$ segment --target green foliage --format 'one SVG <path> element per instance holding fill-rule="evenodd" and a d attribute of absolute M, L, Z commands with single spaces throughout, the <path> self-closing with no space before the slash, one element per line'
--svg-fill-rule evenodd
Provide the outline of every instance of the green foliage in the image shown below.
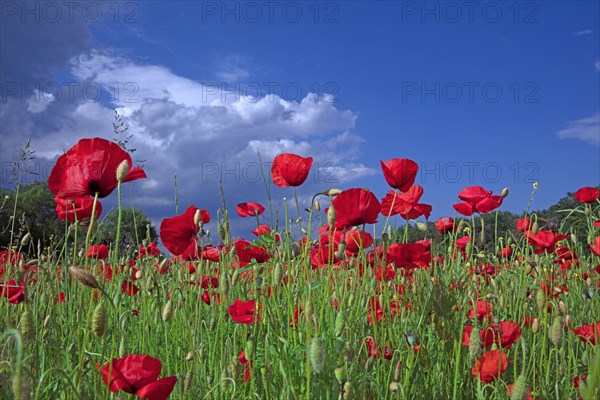
<path fill-rule="evenodd" d="M 121 246 L 125 247 L 130 246 L 134 246 L 147 238 L 148 231 L 150 241 L 156 242 L 158 237 L 155 229 L 146 215 L 142 210 L 131 208 L 123 208 L 122 212 L 121 231 Z M 95 236 L 95 244 L 103 243 L 108 244 L 114 243 L 118 224 L 118 210 L 111 210 L 101 222 Z"/>

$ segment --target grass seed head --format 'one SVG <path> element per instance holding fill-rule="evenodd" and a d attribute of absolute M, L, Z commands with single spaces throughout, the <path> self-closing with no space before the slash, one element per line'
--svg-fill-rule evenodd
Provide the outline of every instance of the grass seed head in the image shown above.
<path fill-rule="evenodd" d="M 96 336 L 101 337 L 104 335 L 107 325 L 107 313 L 101 301 L 96 307 L 93 314 L 92 323 L 92 330 Z"/>
<path fill-rule="evenodd" d="M 321 373 L 324 367 L 326 358 L 326 352 L 324 343 L 322 338 L 318 337 L 313 337 L 311 342 L 310 353 L 310 360 L 313 371 L 317 374 Z"/>
<path fill-rule="evenodd" d="M 562 322 L 560 317 L 556 317 L 554 320 L 549 332 L 549 337 L 550 339 L 554 345 L 558 345 L 560 342 L 563 336 L 563 329 Z"/>

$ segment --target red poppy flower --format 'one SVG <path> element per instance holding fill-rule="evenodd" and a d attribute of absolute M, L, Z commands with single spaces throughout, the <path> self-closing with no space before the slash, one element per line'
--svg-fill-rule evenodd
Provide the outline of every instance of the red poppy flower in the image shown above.
<path fill-rule="evenodd" d="M 108 256 L 108 248 L 106 245 L 102 244 L 100 245 L 90 245 L 90 246 L 87 253 L 87 257 L 94 258 L 102 260 L 106 259 Z"/>
<path fill-rule="evenodd" d="M 198 225 L 194 223 L 194 219 L 197 209 L 194 205 L 188 207 L 185 213 L 178 216 L 163 219 L 160 228 L 160 237 L 167 250 L 178 257 L 191 247 L 193 252 L 197 253 L 196 247 L 197 239 L 197 235 L 200 229 Z M 201 219 L 204 223 L 210 222 L 210 216 L 206 210 L 200 209 Z"/>
<path fill-rule="evenodd" d="M 386 216 L 391 216 L 399 214 L 406 220 L 415 219 L 423 215 L 428 219 L 433 207 L 427 204 L 418 203 L 423 194 L 423 188 L 418 185 L 414 185 L 404 193 L 398 193 L 390 190 L 382 201 L 382 214 Z"/>
<path fill-rule="evenodd" d="M 520 338 L 521 334 L 521 329 L 518 324 L 512 321 L 503 321 L 498 324 L 494 327 L 499 331 L 500 337 L 500 345 L 504 348 L 510 349 L 515 342 Z"/>
<path fill-rule="evenodd" d="M 272 179 L 275 185 L 279 187 L 287 187 L 291 186 L 296 187 L 302 185 L 308 177 L 313 161 L 312 157 L 305 158 L 291 153 L 287 153 L 276 156 L 273 162 L 271 170 L 272 175 Z"/>
<path fill-rule="evenodd" d="M 335 228 L 340 229 L 352 227 L 358 225 L 376 223 L 379 214 L 381 210 L 381 204 L 375 195 L 367 189 L 359 188 L 353 188 L 341 192 L 332 202 L 336 215 L 336 219 Z"/>
<path fill-rule="evenodd" d="M 214 276 L 210 276 L 204 275 L 201 278 L 201 286 L 203 289 L 214 288 L 218 288 L 219 284 L 219 282 L 218 277 Z"/>
<path fill-rule="evenodd" d="M 258 203 L 252 202 L 247 202 L 245 203 L 239 203 L 236 207 L 237 212 L 240 217 L 257 216 L 261 215 L 265 211 L 265 207 Z"/>
<path fill-rule="evenodd" d="M 587 325 L 583 325 L 579 327 L 573 329 L 573 331 L 584 343 L 588 342 L 593 345 L 599 343 L 598 338 L 600 338 L 600 322 L 596 322 L 598 323 Z"/>
<path fill-rule="evenodd" d="M 599 257 L 600 257 L 600 236 L 597 236 L 594 240 L 593 244 L 590 245 L 590 249 L 592 253 Z"/>
<path fill-rule="evenodd" d="M 155 243 L 153 242 L 149 242 L 147 247 L 142 244 L 139 245 L 139 251 L 138 258 L 142 258 L 148 255 L 151 256 L 157 256 L 161 254 L 161 250 L 157 248 Z"/>
<path fill-rule="evenodd" d="M 259 237 L 263 235 L 267 234 L 271 232 L 271 228 L 268 225 L 264 224 L 260 224 L 259 226 L 251 231 L 253 234 Z M 279 242 L 279 234 L 275 234 L 275 240 Z"/>
<path fill-rule="evenodd" d="M 492 304 L 489 303 L 483 300 L 477 300 L 476 311 L 477 317 L 481 322 L 485 318 L 491 319 L 492 308 Z M 467 312 L 467 317 L 473 319 L 474 317 L 474 311 L 472 305 Z"/>
<path fill-rule="evenodd" d="M 575 376 L 573 379 L 573 383 L 576 390 L 579 390 L 580 384 L 580 382 L 586 382 L 587 378 L 587 374 L 583 374 L 579 376 Z"/>
<path fill-rule="evenodd" d="M 249 264 L 253 259 L 258 263 L 262 263 L 268 261 L 270 257 L 265 248 L 261 246 L 255 246 L 250 241 L 239 239 L 234 242 L 234 246 L 236 251 L 236 255 L 240 262 L 240 267 L 243 267 Z"/>
<path fill-rule="evenodd" d="M 252 324 L 253 322 L 257 322 L 261 320 L 261 315 L 255 315 L 255 301 L 251 299 L 245 302 L 237 299 L 228 307 L 227 313 L 232 316 L 232 321 L 245 324 Z"/>
<path fill-rule="evenodd" d="M 329 234 L 324 234 L 320 236 L 319 244 L 313 247 L 310 252 L 311 265 L 315 269 L 330 265 L 338 265 L 342 262 L 336 255 L 339 249 L 339 245 L 344 235 L 342 231 L 336 231 L 330 239 Z"/>
<path fill-rule="evenodd" d="M 496 341 L 498 333 L 497 331 L 490 327 L 480 330 L 481 348 L 488 348 L 492 346 Z M 462 346 L 470 346 L 470 337 L 473 330 L 473 326 L 464 326 L 463 334 L 462 339 Z"/>
<path fill-rule="evenodd" d="M 556 233 L 548 230 L 539 230 L 535 235 L 530 231 L 524 232 L 529 244 L 534 247 L 534 253 L 539 254 L 545 251 L 551 253 L 555 251 L 555 247 L 558 242 L 565 239 L 570 236 Z"/>
<path fill-rule="evenodd" d="M 517 230 L 521 232 L 529 231 L 531 228 L 532 223 L 531 222 L 530 218 L 526 217 L 526 218 L 519 218 L 516 224 Z"/>
<path fill-rule="evenodd" d="M 453 232 L 455 230 L 456 226 L 453 218 L 451 217 L 444 217 L 437 220 L 434 225 L 438 230 L 441 234 L 445 234 L 449 232 Z"/>
<path fill-rule="evenodd" d="M 593 187 L 583 187 L 578 190 L 574 195 L 574 199 L 582 203 L 592 203 L 596 201 L 600 196 L 600 192 L 597 188 Z"/>
<path fill-rule="evenodd" d="M 593 227 L 596 229 L 600 228 L 600 220 L 597 220 L 593 222 Z"/>
<path fill-rule="evenodd" d="M 139 292 L 139 288 L 131 281 L 130 280 L 127 280 L 123 281 L 122 286 L 121 288 L 123 293 L 129 296 L 134 296 Z"/>
<path fill-rule="evenodd" d="M 0 283 L 0 297 L 6 297 L 9 303 L 14 304 L 18 304 L 25 300 L 24 292 L 25 290 L 25 281 L 22 281 L 20 285 L 13 279 Z"/>
<path fill-rule="evenodd" d="M 48 179 L 48 186 L 54 195 L 63 199 L 75 199 L 88 196 L 93 196 L 97 193 L 100 198 L 108 196 L 118 185 L 116 173 L 119 166 L 123 161 L 127 161 L 129 166 L 133 165 L 131 156 L 116 143 L 100 138 L 93 138 L 81 140 L 64 154 L 59 157 Z M 123 182 L 127 182 L 148 177 L 140 167 L 135 167 L 129 171 Z"/>
<path fill-rule="evenodd" d="M 431 260 L 431 254 L 426 251 L 426 247 L 422 244 L 418 243 L 414 243 L 402 244 L 394 243 L 389 246 L 387 253 L 389 262 L 394 264 L 396 268 L 404 268 L 408 269 L 421 268 L 427 268 Z"/>
<path fill-rule="evenodd" d="M 417 163 L 409 159 L 404 158 L 402 159 L 395 158 L 387 161 L 386 162 L 380 161 L 384 176 L 388 184 L 393 188 L 406 193 L 414 183 L 418 169 Z"/>
<path fill-rule="evenodd" d="M 472 374 L 477 377 L 481 381 L 487 383 L 493 382 L 498 376 L 506 371 L 508 364 L 508 356 L 499 350 L 492 350 L 483 354 L 476 362 L 472 369 Z"/>
<path fill-rule="evenodd" d="M 246 382 L 250 379 L 251 375 L 251 364 L 245 357 L 245 349 L 238 357 L 238 362 L 239 360 L 240 364 L 245 366 L 244 375 L 244 382 Z"/>
<path fill-rule="evenodd" d="M 215 262 L 219 262 L 220 258 L 220 247 L 214 246 L 212 245 L 208 245 L 204 247 L 202 254 L 203 259 L 209 260 Z"/>
<path fill-rule="evenodd" d="M 346 252 L 352 255 L 357 255 L 361 249 L 366 249 L 373 245 L 374 241 L 373 237 L 368 233 L 361 230 L 353 229 L 352 230 L 348 230 L 345 234 L 344 240 L 346 244 Z"/>
<path fill-rule="evenodd" d="M 92 214 L 94 198 L 88 197 L 84 197 L 73 200 L 65 200 L 55 196 L 54 200 L 57 204 L 55 210 L 59 219 L 63 221 L 67 221 L 72 223 L 76 221 L 76 220 L 83 225 L 88 224 Z M 102 206 L 99 200 L 96 203 L 96 210 L 95 220 L 98 220 L 102 212 Z"/>
<path fill-rule="evenodd" d="M 104 381 L 112 393 L 121 390 L 127 393 L 136 395 L 143 399 L 160 400 L 164 400 L 168 398 L 177 382 L 177 377 L 174 376 L 158 379 L 162 369 L 162 364 L 158 359 L 145 355 L 137 355 L 128 355 L 119 359 L 114 359 L 102 368 L 98 365 L 97 367 L 101 372 Z"/>
<path fill-rule="evenodd" d="M 502 203 L 504 197 L 497 195 L 492 195 L 492 191 L 487 191 L 480 186 L 474 186 L 472 187 L 467 187 L 460 192 L 458 196 L 463 202 L 455 204 L 453 206 L 457 212 L 465 216 L 470 216 L 477 212 L 477 213 L 484 214 L 497 209 Z"/>

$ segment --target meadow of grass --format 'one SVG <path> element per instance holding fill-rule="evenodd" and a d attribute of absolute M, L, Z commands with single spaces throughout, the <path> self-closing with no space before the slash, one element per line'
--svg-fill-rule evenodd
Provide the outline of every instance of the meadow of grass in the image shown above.
<path fill-rule="evenodd" d="M 338 237 L 336 221 L 345 218 L 342 206 L 325 213 L 337 191 L 318 194 L 306 212 L 293 201 L 282 212 L 281 223 L 248 244 L 232 237 L 230 228 L 238 217 L 224 207 L 216 212 L 218 233 L 205 232 L 201 215 L 193 209 L 190 239 L 200 251 L 182 256 L 159 254 L 146 239 L 133 254 L 112 243 L 107 254 L 86 248 L 94 244 L 94 220 L 86 237 L 74 237 L 73 223 L 65 221 L 65 236 L 53 247 L 39 248 L 35 237 L 16 237 L 2 255 L 0 267 L 0 397 L 10 399 L 122 399 L 133 398 L 222 399 L 597 399 L 600 393 L 599 302 L 600 244 L 598 240 L 600 205 L 598 199 L 583 203 L 569 213 L 569 218 L 583 220 L 586 232 L 559 232 L 527 212 L 524 233 L 497 232 L 493 243 L 480 242 L 481 221 L 478 216 L 457 218 L 445 233 L 438 232 L 416 249 L 405 247 L 408 235 L 389 226 L 405 222 L 379 215 L 385 226 L 361 223 L 358 228 L 370 233 L 376 242 L 370 247 L 347 243 L 349 227 L 339 228 L 345 241 Z M 158 359 L 163 368 L 142 384 L 134 385 L 131 379 L 145 367 L 122 372 L 130 386 L 111 392 L 102 376 L 121 368 L 110 360 L 137 354 Z M 164 377 L 177 377 L 173 388 L 140 391 L 142 387 Z M 271 197 L 290 197 L 297 187 L 270 190 Z M 266 212 L 256 222 L 268 224 L 273 216 Z M 114 195 L 119 196 L 124 175 L 122 170 Z M 316 233 L 329 219 L 331 229 Z M 344 252 L 346 246 L 358 249 Z"/>

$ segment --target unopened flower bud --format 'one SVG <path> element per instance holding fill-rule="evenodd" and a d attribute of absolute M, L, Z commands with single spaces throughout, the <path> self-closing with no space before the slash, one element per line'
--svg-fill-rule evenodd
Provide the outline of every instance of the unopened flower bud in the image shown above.
<path fill-rule="evenodd" d="M 323 192 L 324 195 L 331 196 L 331 197 L 339 195 L 342 191 L 338 189 L 328 189 Z"/>
<path fill-rule="evenodd" d="M 314 204 L 314 208 L 318 211 L 320 211 L 321 207 L 320 206 L 320 202 L 317 200 L 315 200 Z"/>
<path fill-rule="evenodd" d="M 99 284 L 93 275 L 88 271 L 84 269 L 79 267 L 71 266 L 69 270 L 71 277 L 86 286 L 90 287 L 94 289 L 98 289 L 100 287 Z"/>
<path fill-rule="evenodd" d="M 532 331 L 534 334 L 538 332 L 539 330 L 539 320 L 536 318 L 534 318 L 534 319 L 531 326 Z"/>
<path fill-rule="evenodd" d="M 556 317 L 554 320 L 549 332 L 549 337 L 552 342 L 554 345 L 558 345 L 560 342 L 562 338 L 563 334 L 563 329 L 562 322 L 560 317 Z"/>
<path fill-rule="evenodd" d="M 123 182 L 126 178 L 129 172 L 129 164 L 127 160 L 123 160 L 119 165 L 117 168 L 116 173 L 116 177 L 118 182 Z"/>
<path fill-rule="evenodd" d="M 336 213 L 333 204 L 331 204 L 328 209 L 327 215 L 327 219 L 330 229 L 333 229 L 335 225 L 336 217 Z"/>
<path fill-rule="evenodd" d="M 504 187 L 506 188 L 503 188 L 500 195 L 502 196 L 500 197 L 506 198 L 508 196 L 509 192 L 509 188 L 508 187 Z"/>
<path fill-rule="evenodd" d="M 101 337 L 104 335 L 106 329 L 107 323 L 107 313 L 101 301 L 96 307 L 93 314 L 92 323 L 92 330 L 96 336 Z"/>
<path fill-rule="evenodd" d="M 169 299 L 165 305 L 163 311 L 162 318 L 164 322 L 166 322 L 170 320 L 173 314 L 173 307 L 171 299 Z"/>
<path fill-rule="evenodd" d="M 311 366 L 315 373 L 318 374 L 322 371 L 325 363 L 326 356 L 326 352 L 324 343 L 322 338 L 318 337 L 314 337 L 311 342 L 310 353 L 309 355 L 310 357 Z"/>

